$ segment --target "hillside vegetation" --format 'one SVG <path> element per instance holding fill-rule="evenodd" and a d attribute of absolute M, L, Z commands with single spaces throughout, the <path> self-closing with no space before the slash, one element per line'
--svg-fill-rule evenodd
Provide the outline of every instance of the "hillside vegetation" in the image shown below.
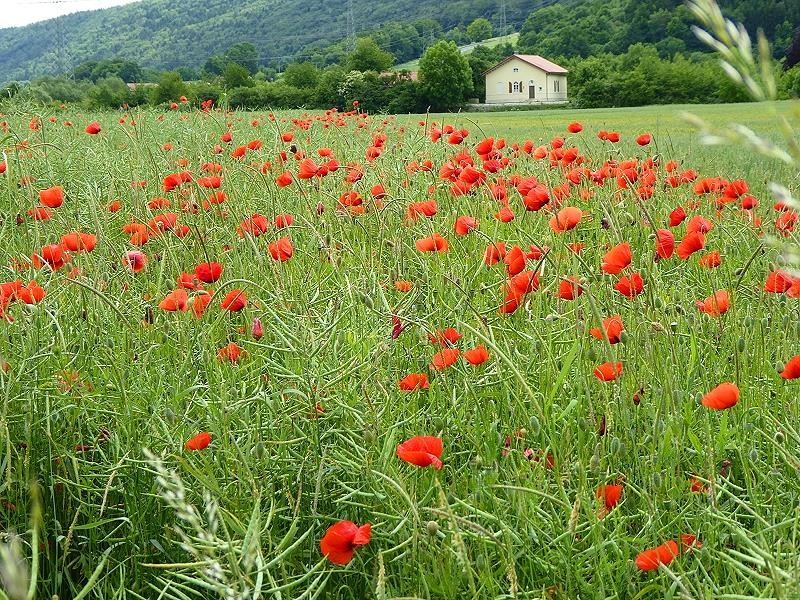
<path fill-rule="evenodd" d="M 152 70 L 201 69 L 210 58 L 243 41 L 255 45 L 260 66 L 281 70 L 287 63 L 309 61 L 320 67 L 342 62 L 348 52 L 348 3 L 342 0 L 325 3 L 321 0 L 186 0 L 178 4 L 169 0 L 144 0 L 125 6 L 74 14 L 20 28 L 0 29 L 0 81 L 25 80 L 67 72 L 86 61 L 113 58 L 132 60 Z M 702 49 L 690 30 L 692 19 L 681 0 L 587 0 L 543 1 L 506 0 L 503 4 L 486 0 L 458 0 L 447 3 L 447 10 L 433 0 L 377 0 L 369 3 L 353 0 L 352 29 L 357 35 L 369 35 L 399 63 L 417 59 L 430 44 L 442 38 L 461 44 L 471 41 L 464 30 L 478 17 L 490 20 L 495 36 L 520 29 L 519 50 L 555 57 L 584 57 L 599 53 L 623 54 L 632 43 L 643 42 L 656 44 L 661 56 Z M 723 0 L 720 4 L 729 16 L 744 23 L 750 32 L 762 28 L 775 46 L 776 58 L 781 58 L 800 19 L 800 4 L 786 0 Z"/>

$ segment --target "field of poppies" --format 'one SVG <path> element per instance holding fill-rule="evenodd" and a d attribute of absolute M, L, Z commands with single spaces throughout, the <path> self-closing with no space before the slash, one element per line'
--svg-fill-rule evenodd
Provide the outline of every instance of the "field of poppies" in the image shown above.
<path fill-rule="evenodd" d="M 175 99 L 172 108 L 97 114 L 6 105 L 0 118 L 0 526 L 1 598 L 578 598 L 793 598 L 800 595 L 800 409 L 800 280 L 778 257 L 797 242 L 797 210 L 767 192 L 772 179 L 796 187 L 797 173 L 741 147 L 705 147 L 673 108 L 391 117 L 331 110 L 324 113 L 241 113 Z M 795 104 L 697 107 L 711 123 L 736 119 L 769 136 L 773 113 L 794 118 Z"/>

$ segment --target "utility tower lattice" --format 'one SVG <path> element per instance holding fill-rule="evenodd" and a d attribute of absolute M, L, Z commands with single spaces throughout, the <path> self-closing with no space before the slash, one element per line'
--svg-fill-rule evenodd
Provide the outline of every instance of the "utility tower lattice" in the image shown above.
<path fill-rule="evenodd" d="M 506 19 L 506 5 L 505 0 L 501 0 L 500 11 L 500 35 L 503 36 L 507 34 L 506 27 L 507 26 Z"/>
<path fill-rule="evenodd" d="M 348 49 L 352 52 L 355 46 L 355 25 L 353 4 L 353 0 L 348 0 L 347 5 L 347 40 Z"/>

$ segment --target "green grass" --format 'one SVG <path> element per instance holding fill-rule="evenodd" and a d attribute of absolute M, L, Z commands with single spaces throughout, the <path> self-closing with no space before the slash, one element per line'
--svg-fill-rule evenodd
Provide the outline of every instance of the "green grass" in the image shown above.
<path fill-rule="evenodd" d="M 556 111 L 327 119 L 300 115 L 148 110 L 87 115 L 67 108 L 36 132 L 29 130 L 30 110 L 8 107 L 7 170 L 0 181 L 0 281 L 37 281 L 48 293 L 40 305 L 9 304 L 13 323 L 0 322 L 0 399 L 0 518 L 5 532 L 18 532 L 24 559 L 37 562 L 36 597 L 207 598 L 233 593 L 287 598 L 794 597 L 798 596 L 798 384 L 781 380 L 775 368 L 799 353 L 799 300 L 762 291 L 779 251 L 770 242 L 776 216 L 766 184 L 774 179 L 796 186 L 796 173 L 744 147 L 705 147 L 679 115 L 680 107 L 585 111 Z M 548 227 L 550 212 L 526 212 L 509 179 L 534 175 L 552 191 L 569 171 L 512 151 L 512 143 L 548 144 L 557 135 L 576 147 L 590 171 L 612 160 L 653 157 L 660 164 L 653 196 L 644 201 L 611 178 L 599 187 L 583 177 L 564 204 L 581 207 L 586 216 L 576 229 L 559 236 Z M 438 169 L 486 137 L 505 138 L 509 165 L 486 181 L 504 180 L 516 219 L 505 225 L 492 217 L 499 207 L 485 185 L 456 198 Z M 714 222 L 704 251 L 719 250 L 723 261 L 717 269 L 701 268 L 697 255 L 654 262 L 653 226 L 660 228 L 677 205 Z M 487 244 L 549 245 L 549 255 L 526 266 L 540 271 L 541 284 L 513 315 L 498 315 L 508 277 L 503 264 L 483 265 Z M 730 203 L 719 213 L 689 185 L 663 187 L 668 159 L 703 176 L 748 181 L 765 238 Z M 203 318 L 157 308 L 181 274 L 208 260 L 225 268 Z M 156 196 L 167 197 L 188 235 L 156 234 L 140 249 L 149 257 L 147 269 L 135 275 L 123 263 L 124 252 L 135 249 L 122 226 L 166 211 L 147 207 Z M 718 127 L 737 120 L 766 135 L 776 136 L 774 114 L 795 118 L 796 104 L 687 107 Z M 330 524 L 343 519 L 372 524 L 372 538 L 345 568 L 325 561 L 318 545 Z M 631 301 L 612 290 L 617 278 L 599 271 L 604 252 L 624 240 L 632 244 L 633 268 L 644 277 L 644 293 Z M 97 234 L 97 247 L 56 270 L 28 266 L 31 254 L 77 230 Z M 491 358 L 478 368 L 463 361 L 441 372 L 428 369 L 436 351 L 428 335 L 455 326 L 462 352 L 483 342 Z M 322 164 L 317 148 L 331 148 L 342 169 L 280 189 L 274 181 L 283 170 L 299 173 L 290 145 Z M 396 445 L 417 434 L 443 438 L 442 471 L 415 467 L 397 458 Z M 634 565 L 637 554 L 683 534 L 696 534 L 703 544 L 652 573 Z M 737 382 L 742 399 L 730 410 L 713 412 L 699 404 L 701 396 L 723 381 Z M 202 208 L 211 191 L 196 185 L 203 162 L 221 163 L 226 202 Z M 47 222 L 28 218 L 41 188 L 63 185 L 67 199 Z M 626 333 L 620 345 L 594 339 L 588 332 L 611 314 L 621 314 Z M 699 312 L 694 304 L 720 289 L 729 290 L 732 308 L 718 319 Z M 470 131 L 463 146 L 429 142 L 433 121 Z M 616 481 L 624 484 L 621 503 L 602 519 L 596 489 Z M 273 223 L 263 236 L 239 238 L 235 228 L 257 211 Z M 352 188 L 365 199 L 366 215 L 352 216 L 336 209 L 339 197 Z M 582 277 L 587 292 L 573 302 L 555 297 L 564 276 Z M 414 242 L 437 231 L 449 239 L 450 252 L 422 254 Z M 273 261 L 267 244 L 285 235 L 291 237 L 295 255 L 286 262 Z M 429 373 L 430 389 L 400 392 L 397 381 L 412 371 Z M 220 301 L 232 289 L 245 290 L 249 305 L 238 314 L 221 310 Z M 591 372 L 604 361 L 624 362 L 622 377 L 600 383 Z M 435 218 L 408 219 L 408 205 L 431 198 L 439 204 Z M 166 174 L 190 169 L 195 181 L 167 194 L 161 187 Z M 476 216 L 480 228 L 461 238 L 452 233 L 458 215 Z M 247 353 L 234 364 L 218 360 L 218 350 L 233 340 Z M 212 432 L 211 446 L 193 453 L 182 448 L 199 430 Z M 355 161 L 364 167 L 364 179 L 349 186 L 344 165 Z M 237 161 L 230 151 L 256 138 L 264 144 Z M 369 163 L 365 151 L 382 134 L 387 135 L 380 157 Z M 369 190 L 380 182 L 387 189 L 382 208 L 376 207 Z M 273 218 L 285 212 L 295 216 L 292 227 L 278 231 Z M 619 145 L 598 140 L 599 129 L 621 132 Z M 690 493 L 691 474 L 706 482 L 708 493 Z M 431 159 L 432 172 L 409 172 L 408 164 Z M 651 146 L 640 148 L 633 139 L 645 130 L 654 134 Z M 96 117 L 104 130 L 88 137 L 82 128 Z M 221 133 L 231 130 L 233 142 L 214 155 Z M 396 340 L 391 337 L 393 314 L 407 327 Z M 263 338 L 250 335 L 254 317 L 264 324 Z M 397 279 L 413 283 L 408 294 L 394 289 Z M 566 133 L 571 121 L 583 122 L 582 134 Z M 106 207 L 116 198 L 123 207 L 113 214 Z M 574 242 L 586 245 L 579 256 L 568 249 Z M 678 241 L 685 235 L 686 223 L 673 230 Z M 797 244 L 794 232 L 782 244 Z"/>

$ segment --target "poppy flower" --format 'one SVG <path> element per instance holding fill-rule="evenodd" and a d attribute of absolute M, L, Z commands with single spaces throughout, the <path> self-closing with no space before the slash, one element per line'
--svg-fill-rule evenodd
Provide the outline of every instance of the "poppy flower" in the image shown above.
<path fill-rule="evenodd" d="M 282 188 L 290 185 L 293 179 L 290 171 L 285 171 L 277 177 L 276 180 L 277 185 Z"/>
<path fill-rule="evenodd" d="M 590 334 L 597 339 L 602 340 L 607 336 L 610 344 L 615 344 L 619 342 L 621 334 L 624 329 L 624 326 L 620 315 L 614 315 L 602 321 L 602 328 L 593 328 L 590 330 Z"/>
<path fill-rule="evenodd" d="M 698 549 L 702 548 L 702 543 L 698 540 L 696 536 L 692 534 L 681 534 L 679 537 L 681 545 L 681 551 L 685 552 L 693 548 Z"/>
<path fill-rule="evenodd" d="M 669 216 L 670 227 L 675 227 L 679 225 L 686 219 L 687 215 L 685 209 L 682 207 L 678 207 L 671 212 Z"/>
<path fill-rule="evenodd" d="M 436 470 L 440 470 L 443 465 L 441 460 L 441 456 L 443 449 L 443 444 L 441 438 L 433 436 L 416 436 L 398 445 L 396 451 L 398 457 L 402 460 L 411 464 L 421 467 L 433 466 Z"/>
<path fill-rule="evenodd" d="M 74 252 L 84 251 L 88 252 L 92 252 L 96 246 L 97 237 L 93 234 L 73 232 L 73 233 L 65 234 L 61 239 L 62 245 L 68 250 Z"/>
<path fill-rule="evenodd" d="M 435 345 L 448 346 L 454 346 L 462 336 L 460 332 L 452 327 L 450 327 L 444 330 L 440 330 L 428 336 L 431 343 Z"/>
<path fill-rule="evenodd" d="M 675 240 L 673 234 L 667 229 L 658 229 L 656 232 L 656 252 L 659 257 L 663 259 L 669 259 L 674 253 Z"/>
<path fill-rule="evenodd" d="M 217 262 L 212 262 L 208 263 L 201 263 L 195 267 L 195 274 L 198 280 L 204 283 L 212 283 L 217 281 L 221 276 L 223 269 L 222 265 Z"/>
<path fill-rule="evenodd" d="M 432 366 L 437 370 L 441 371 L 453 365 L 458 360 L 460 353 L 459 348 L 443 348 L 437 352 L 432 359 Z"/>
<path fill-rule="evenodd" d="M 509 277 L 513 277 L 524 270 L 526 262 L 526 255 L 519 246 L 515 245 L 504 255 L 503 261 L 506 265 L 506 270 Z"/>
<path fill-rule="evenodd" d="M 39 191 L 40 203 L 48 208 L 58 208 L 63 204 L 64 196 L 63 188 L 60 186 L 55 186 L 50 188 Z"/>
<path fill-rule="evenodd" d="M 777 270 L 769 273 L 764 287 L 764 291 L 770 293 L 784 293 L 792 287 L 794 280 L 792 276 L 788 272 L 781 270 Z"/>
<path fill-rule="evenodd" d="M 139 251 L 126 251 L 124 262 L 135 274 L 143 270 L 147 263 L 147 257 L 143 252 Z"/>
<path fill-rule="evenodd" d="M 538 211 L 550 202 L 551 198 L 547 187 L 544 184 L 538 183 L 528 191 L 523 197 L 523 203 L 527 211 Z"/>
<path fill-rule="evenodd" d="M 20 301 L 26 304 L 31 305 L 37 304 L 42 301 L 46 294 L 45 290 L 38 285 L 36 281 L 32 281 L 26 286 L 20 286 L 16 293 L 16 298 Z"/>
<path fill-rule="evenodd" d="M 184 446 L 186 450 L 194 451 L 206 449 L 212 441 L 212 437 L 210 433 L 206 431 L 199 433 L 187 441 Z"/>
<path fill-rule="evenodd" d="M 339 521 L 331 526 L 320 541 L 320 549 L 323 555 L 334 564 L 346 566 L 352 559 L 355 548 L 369 544 L 371 537 L 371 523 L 360 526 L 351 521 Z"/>
<path fill-rule="evenodd" d="M 643 279 L 639 273 L 632 273 L 630 277 L 625 276 L 619 279 L 619 280 L 613 287 L 623 295 L 631 299 L 632 299 L 643 292 Z"/>
<path fill-rule="evenodd" d="M 646 550 L 638 554 L 635 560 L 635 564 L 640 570 L 647 571 L 656 570 L 662 564 L 666 566 L 670 564 L 678 554 L 678 545 L 674 540 L 670 540 L 665 543 L 657 547 Z"/>
<path fill-rule="evenodd" d="M 509 223 L 510 221 L 514 220 L 515 216 L 512 210 L 507 206 L 503 206 L 500 210 L 495 213 L 495 218 L 500 221 L 504 223 Z"/>
<path fill-rule="evenodd" d="M 705 247 L 705 237 L 703 233 L 698 231 L 687 234 L 679 244 L 677 248 L 677 254 L 682 260 L 686 260 L 695 252 L 699 251 Z"/>
<path fill-rule="evenodd" d="M 213 297 L 209 291 L 205 290 L 201 290 L 194 298 L 192 302 L 192 313 L 196 319 L 200 319 L 203 315 L 208 307 Z"/>
<path fill-rule="evenodd" d="M 475 367 L 487 361 L 489 357 L 488 352 L 482 343 L 475 348 L 468 350 L 463 353 L 465 360 Z"/>
<path fill-rule="evenodd" d="M 44 207 L 37 207 L 28 210 L 28 214 L 30 218 L 36 221 L 44 221 L 48 220 L 53 217 L 54 212 L 51 210 Z"/>
<path fill-rule="evenodd" d="M 411 391 L 425 389 L 429 389 L 429 381 L 426 373 L 412 373 L 398 381 L 399 389 L 403 391 Z"/>
<path fill-rule="evenodd" d="M 494 243 L 487 246 L 484 256 L 484 262 L 487 266 L 491 266 L 503 260 L 506 254 L 506 244 L 502 242 Z"/>
<path fill-rule="evenodd" d="M 434 233 L 432 236 L 417 240 L 415 244 L 418 251 L 423 252 L 448 252 L 449 248 L 448 241 L 438 233 Z"/>
<path fill-rule="evenodd" d="M 454 230 L 456 235 L 463 236 L 467 235 L 471 230 L 478 228 L 478 221 L 474 217 L 468 216 L 461 216 L 456 219 Z"/>
<path fill-rule="evenodd" d="M 712 251 L 702 256 L 698 262 L 699 265 L 705 268 L 715 268 L 720 266 L 721 262 L 720 251 Z"/>
<path fill-rule="evenodd" d="M 609 362 L 605 362 L 594 369 L 593 373 L 595 377 L 602 381 L 606 382 L 615 380 L 618 376 L 622 374 L 623 366 L 621 362 L 617 362 L 616 364 Z"/>
<path fill-rule="evenodd" d="M 293 255 L 293 247 L 291 241 L 287 236 L 274 241 L 269 244 L 269 251 L 273 259 L 282 262 L 289 260 Z"/>
<path fill-rule="evenodd" d="M 170 312 L 175 312 L 180 311 L 185 313 L 188 309 L 188 295 L 185 289 L 179 288 L 169 293 L 159 304 L 160 309 Z"/>
<path fill-rule="evenodd" d="M 652 139 L 650 134 L 648 133 L 643 133 L 636 138 L 636 143 L 640 146 L 645 146 L 649 145 Z"/>
<path fill-rule="evenodd" d="M 800 355 L 796 355 L 790 359 L 784 368 L 780 375 L 783 379 L 787 380 L 791 380 L 800 378 Z"/>
<path fill-rule="evenodd" d="M 237 229 L 237 234 L 241 237 L 248 233 L 255 237 L 259 236 L 266 232 L 269 228 L 269 220 L 264 216 L 255 212 L 248 218 L 242 221 Z"/>
<path fill-rule="evenodd" d="M 568 132 L 574 134 L 580 133 L 583 129 L 583 127 L 581 123 L 577 122 L 571 122 L 567 127 Z"/>
<path fill-rule="evenodd" d="M 243 353 L 242 349 L 234 342 L 229 342 L 227 345 L 219 349 L 217 353 L 217 359 L 221 362 L 227 362 L 236 363 Z"/>
<path fill-rule="evenodd" d="M 221 186 L 222 182 L 222 176 L 212 175 L 198 178 L 197 183 L 200 187 L 211 189 L 217 189 Z"/>
<path fill-rule="evenodd" d="M 101 133 L 101 126 L 98 121 L 94 121 L 86 126 L 85 131 L 87 134 L 94 135 Z"/>
<path fill-rule="evenodd" d="M 275 224 L 276 228 L 281 229 L 289 227 L 293 224 L 294 220 L 293 216 L 290 214 L 280 214 L 275 217 Z"/>
<path fill-rule="evenodd" d="M 605 485 L 600 485 L 596 491 L 596 498 L 602 501 L 606 509 L 610 511 L 612 509 L 618 504 L 624 487 L 620 484 L 607 484 Z"/>
<path fill-rule="evenodd" d="M 559 288 L 558 297 L 563 300 L 574 300 L 583 293 L 583 287 L 575 276 L 570 276 L 563 279 L 559 282 Z"/>
<path fill-rule="evenodd" d="M 515 293 L 520 295 L 529 293 L 538 290 L 540 284 L 538 271 L 524 271 L 511 278 L 509 289 Z"/>
<path fill-rule="evenodd" d="M 713 225 L 711 222 L 700 215 L 695 215 L 687 224 L 687 234 L 695 232 L 699 232 L 704 234 L 707 233 L 713 229 Z"/>
<path fill-rule="evenodd" d="M 580 222 L 582 218 L 582 213 L 580 209 L 570 206 L 562 209 L 549 220 L 549 225 L 552 230 L 557 233 L 562 233 L 576 227 Z"/>
<path fill-rule="evenodd" d="M 696 300 L 696 305 L 699 310 L 711 316 L 718 317 L 727 312 L 730 306 L 729 293 L 725 290 L 719 290 L 715 292 L 713 296 L 708 297 L 701 302 Z"/>
<path fill-rule="evenodd" d="M 716 410 L 723 410 L 732 407 L 738 403 L 740 394 L 740 390 L 736 384 L 728 382 L 724 382 L 703 396 L 702 401 L 703 406 Z"/>
<path fill-rule="evenodd" d="M 247 306 L 247 297 L 244 291 L 238 289 L 234 289 L 227 294 L 223 300 L 221 305 L 222 309 L 231 311 L 232 312 L 236 312 L 240 311 Z"/>
<path fill-rule="evenodd" d="M 604 255 L 601 267 L 604 272 L 610 274 L 618 274 L 631 263 L 632 258 L 630 245 L 627 241 L 619 244 L 610 250 Z"/>

